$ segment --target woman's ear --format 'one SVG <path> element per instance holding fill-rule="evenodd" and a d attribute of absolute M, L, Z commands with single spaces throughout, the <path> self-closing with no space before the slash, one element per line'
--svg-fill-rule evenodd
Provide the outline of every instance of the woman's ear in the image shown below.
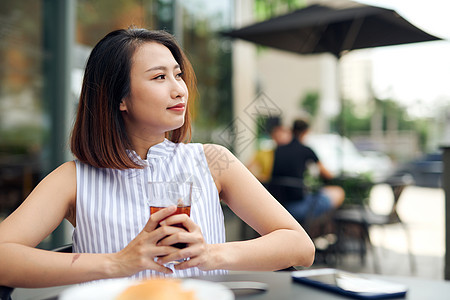
<path fill-rule="evenodd" d="M 125 99 L 122 99 L 119 106 L 119 110 L 122 111 L 127 111 L 127 108 Z"/>

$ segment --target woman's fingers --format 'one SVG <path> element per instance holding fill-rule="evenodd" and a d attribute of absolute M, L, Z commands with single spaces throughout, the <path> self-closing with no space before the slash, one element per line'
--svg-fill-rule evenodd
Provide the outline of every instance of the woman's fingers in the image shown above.
<path fill-rule="evenodd" d="M 208 263 L 210 260 L 208 253 L 207 247 L 208 246 L 199 244 L 189 248 L 186 248 L 186 253 L 182 256 L 186 256 L 190 258 L 191 259 L 186 260 L 175 266 L 175 269 L 180 270 L 196 267 L 200 269 L 205 271 L 210 269 L 208 265 Z"/>
<path fill-rule="evenodd" d="M 166 246 L 173 245 L 179 243 L 184 243 L 189 245 L 201 243 L 204 243 L 204 239 L 202 235 L 201 234 L 197 232 L 191 233 L 181 228 L 177 228 L 180 230 L 174 231 L 170 230 L 171 234 L 168 234 L 163 238 L 158 241 L 157 246 Z M 172 226 L 163 226 L 166 227 L 174 227 Z"/>
<path fill-rule="evenodd" d="M 198 225 L 193 222 L 187 215 L 179 214 L 181 215 L 174 215 L 166 219 L 160 223 L 163 229 L 166 227 L 183 229 L 170 235 L 169 234 L 163 239 L 159 241 L 157 245 L 172 245 L 178 243 L 185 243 L 191 245 L 200 243 L 201 244 L 205 243 L 204 238 Z"/>
<path fill-rule="evenodd" d="M 176 210 L 176 206 L 174 205 L 173 205 L 156 212 L 152 214 L 151 215 L 148 221 L 143 230 L 149 232 L 153 231 L 159 224 L 161 221 L 173 214 Z"/>
<path fill-rule="evenodd" d="M 204 255 L 206 244 L 199 226 L 193 222 L 187 214 L 174 214 L 177 207 L 173 206 L 159 211 L 151 216 L 143 231 L 144 236 L 150 239 L 151 243 L 155 243 L 155 247 L 152 256 L 157 258 L 155 264 L 161 266 L 175 260 L 188 259 L 196 258 L 195 262 L 199 263 L 207 255 Z M 172 246 L 179 243 L 188 245 L 183 249 L 178 249 Z M 188 268 L 190 264 L 182 263 L 181 268 Z"/>
<path fill-rule="evenodd" d="M 151 215 L 146 225 L 139 235 L 117 254 L 121 267 L 125 270 L 126 274 L 132 274 L 147 269 L 151 269 L 168 274 L 173 272 L 163 264 L 175 260 L 189 257 L 189 252 L 180 252 L 180 250 L 171 245 L 178 243 L 195 244 L 203 240 L 200 230 L 196 230 L 197 226 L 191 221 L 187 215 L 175 217 L 170 217 L 176 212 L 176 206 L 172 206 L 161 210 Z M 183 226 L 193 228 L 193 233 L 188 232 Z M 182 224 L 178 226 L 171 226 L 176 224 Z M 163 220 L 168 220 L 165 224 Z M 155 258 L 159 259 L 157 262 Z"/>
<path fill-rule="evenodd" d="M 167 256 L 179 250 L 170 246 L 156 246 L 146 242 L 145 240 L 133 240 L 128 246 L 113 255 L 114 260 L 125 276 L 129 276 L 143 270 L 150 269 L 165 273 L 172 273 L 171 271 L 155 261 L 155 257 Z"/>
<path fill-rule="evenodd" d="M 185 259 L 191 259 L 199 255 L 203 252 L 201 249 L 202 247 L 195 246 L 192 246 L 181 249 L 176 249 L 178 250 L 167 255 L 158 257 L 157 262 L 157 263 L 161 264 L 165 264 L 170 262 L 173 261 L 177 261 Z"/>
<path fill-rule="evenodd" d="M 168 226 L 175 226 L 173 225 L 179 226 L 183 226 L 187 231 L 192 232 L 199 228 L 197 224 L 193 222 L 191 218 L 188 215 L 184 214 L 177 214 L 171 216 L 164 220 L 160 222 L 161 226 L 167 225 Z"/>
<path fill-rule="evenodd" d="M 156 244 L 156 246 L 169 246 L 180 241 L 178 241 L 182 235 L 183 233 L 187 233 L 187 232 L 184 228 L 172 226 L 161 226 L 153 231 L 151 234 L 151 238 L 150 242 L 154 244 Z M 169 239 L 169 241 L 166 240 Z"/>
<path fill-rule="evenodd" d="M 177 261 L 189 258 L 190 257 L 184 257 L 180 251 L 176 251 L 178 252 L 175 252 L 165 256 L 161 256 L 157 258 L 156 263 L 162 265 L 175 261 Z"/>
<path fill-rule="evenodd" d="M 157 243 L 158 246 L 164 246 L 173 245 L 178 243 L 182 243 L 188 246 L 184 248 L 165 256 L 159 257 L 157 263 L 164 264 L 174 260 L 186 259 L 188 258 L 191 260 L 198 257 L 206 257 L 206 251 L 207 245 L 202 234 L 200 230 L 195 230 L 194 232 L 190 232 L 183 230 L 166 237 Z M 172 226 L 166 226 L 169 227 L 174 227 Z M 198 261 L 198 259 L 195 260 Z"/>
<path fill-rule="evenodd" d="M 169 268 L 160 263 L 155 261 L 151 261 L 146 269 L 150 269 L 167 274 L 170 274 L 174 272 Z"/>

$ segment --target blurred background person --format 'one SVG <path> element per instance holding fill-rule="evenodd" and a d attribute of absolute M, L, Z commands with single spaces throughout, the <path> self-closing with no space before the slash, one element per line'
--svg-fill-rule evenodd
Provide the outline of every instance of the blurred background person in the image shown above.
<path fill-rule="evenodd" d="M 271 177 L 273 165 L 274 157 L 274 152 L 276 148 L 281 145 L 284 145 L 290 142 L 292 138 L 292 134 L 291 130 L 287 127 L 282 125 L 275 125 L 270 131 L 271 140 L 265 140 L 261 142 L 260 149 L 256 151 L 250 162 L 247 166 L 251 172 L 255 175 L 260 182 L 264 183 L 269 182 Z"/>
<path fill-rule="evenodd" d="M 329 180 L 334 177 L 319 160 L 314 151 L 302 143 L 309 130 L 309 124 L 304 120 L 298 119 L 293 122 L 293 137 L 290 143 L 278 146 L 274 153 L 274 158 L 272 174 L 272 181 L 283 179 L 290 179 L 292 183 L 299 182 L 298 188 L 292 189 L 292 193 L 289 194 L 290 201 L 283 203 L 288 211 L 298 220 L 303 220 L 308 215 L 314 218 L 318 217 L 341 206 L 345 197 L 345 193 L 341 186 L 324 186 L 314 193 L 307 191 L 307 187 L 305 187 L 304 180 L 306 171 L 310 168 L 315 167 L 320 178 L 324 180 Z"/>

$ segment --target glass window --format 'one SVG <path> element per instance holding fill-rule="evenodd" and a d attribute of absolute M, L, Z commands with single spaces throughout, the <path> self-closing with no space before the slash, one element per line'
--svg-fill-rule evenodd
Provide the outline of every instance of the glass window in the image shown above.
<path fill-rule="evenodd" d="M 230 0 L 215 1 L 197 0 L 179 1 L 182 6 L 178 9 L 182 10 L 182 20 L 178 20 L 175 24 L 182 24 L 182 45 L 187 52 L 196 73 L 198 82 L 198 97 L 196 105 L 196 116 L 194 126 L 194 140 L 200 142 L 211 142 L 220 143 L 220 139 L 214 140 L 214 132 L 227 126 L 232 121 L 232 99 L 231 78 L 232 74 L 231 53 L 231 41 L 220 36 L 219 32 L 231 27 L 232 4 Z"/>
<path fill-rule="evenodd" d="M 0 5 L 0 65 L 0 220 L 14 210 L 30 192 L 40 178 L 40 159 L 42 152 L 45 132 L 42 97 L 42 64 L 43 60 L 42 41 L 42 6 L 41 1 L 27 1 L 1 0 Z"/>

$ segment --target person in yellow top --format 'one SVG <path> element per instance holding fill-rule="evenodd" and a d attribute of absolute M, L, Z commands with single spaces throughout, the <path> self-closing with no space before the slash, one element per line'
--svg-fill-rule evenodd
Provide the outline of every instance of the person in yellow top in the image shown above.
<path fill-rule="evenodd" d="M 281 125 L 276 125 L 271 131 L 271 140 L 263 142 L 259 150 L 255 153 L 247 167 L 260 182 L 265 183 L 270 181 L 272 172 L 274 156 L 274 152 L 277 146 L 286 144 L 290 142 L 292 138 L 292 134 L 290 129 L 286 127 Z"/>

